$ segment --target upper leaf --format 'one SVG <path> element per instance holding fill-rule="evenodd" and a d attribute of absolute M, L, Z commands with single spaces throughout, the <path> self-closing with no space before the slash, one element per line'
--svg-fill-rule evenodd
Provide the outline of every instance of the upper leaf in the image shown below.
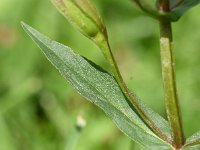
<path fill-rule="evenodd" d="M 186 11 L 195 6 L 199 4 L 200 2 L 200 0 L 182 0 L 184 1 L 177 6 L 173 8 L 172 9 L 170 14 L 170 18 L 175 21 L 179 19 Z M 173 7 L 172 5 L 171 7 Z"/>
<path fill-rule="evenodd" d="M 114 121 L 118 128 L 131 138 L 149 149 L 161 149 L 166 150 L 170 149 L 170 146 L 153 133 L 149 128 L 142 120 L 131 106 L 121 90 L 113 76 L 106 72 L 98 66 L 88 60 L 73 52 L 70 48 L 66 46 L 51 40 L 29 26 L 23 23 L 22 25 L 24 29 L 29 35 L 37 44 L 42 50 L 51 63 L 57 68 L 64 77 L 68 80 L 71 85 L 75 87 L 77 91 L 91 102 L 95 104 L 99 107 Z M 168 126 L 165 120 L 145 105 L 140 101 L 139 102 L 140 104 L 146 112 L 148 114 L 153 116 L 152 118 L 156 123 L 163 131 L 168 133 Z"/>

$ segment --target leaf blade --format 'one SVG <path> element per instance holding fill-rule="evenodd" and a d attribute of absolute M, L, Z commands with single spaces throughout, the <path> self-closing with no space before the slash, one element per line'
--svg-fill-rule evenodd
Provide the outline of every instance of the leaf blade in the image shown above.
<path fill-rule="evenodd" d="M 109 74 L 104 71 L 96 69 L 90 62 L 79 55 L 74 53 L 70 48 L 61 44 L 51 40 L 44 36 L 34 29 L 27 25 L 23 23 L 22 25 L 24 29 L 42 50 L 43 52 L 49 60 L 60 72 L 76 89 L 79 93 L 91 102 L 95 104 L 101 108 L 116 124 L 124 133 L 134 140 L 143 145 L 154 149 L 157 147 L 163 147 L 163 149 L 170 149 L 169 145 L 163 141 L 152 132 L 130 106 L 127 101 L 117 83 L 113 77 Z M 150 108 L 147 112 L 152 114 L 153 113 Z M 160 120 L 159 116 L 156 120 Z M 141 101 L 141 105 L 145 106 L 144 105 Z"/>
<path fill-rule="evenodd" d="M 187 11 L 192 8 L 196 6 L 200 3 L 200 0 L 184 0 L 180 5 L 172 9 L 172 11 L 170 13 L 170 17 L 175 21 L 176 21 Z"/>

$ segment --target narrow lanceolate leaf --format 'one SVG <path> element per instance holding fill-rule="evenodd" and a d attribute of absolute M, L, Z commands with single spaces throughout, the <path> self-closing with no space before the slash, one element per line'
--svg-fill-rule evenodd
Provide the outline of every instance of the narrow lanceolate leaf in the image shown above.
<path fill-rule="evenodd" d="M 175 21 L 177 21 L 186 11 L 195 6 L 199 4 L 200 2 L 200 0 L 179 0 L 182 2 L 178 3 L 177 2 L 177 7 L 176 4 L 171 6 L 172 8 L 170 15 L 170 18 Z"/>
<path fill-rule="evenodd" d="M 23 23 L 22 25 L 24 29 L 28 34 L 37 44 L 41 48 L 43 52 L 49 60 L 60 72 L 77 91 L 88 100 L 96 105 L 102 109 L 115 123 L 119 129 L 127 135 L 132 139 L 146 147 L 154 150 L 159 149 L 166 150 L 171 149 L 170 145 L 162 140 L 151 131 L 137 114 L 134 109 L 129 105 L 129 101 L 125 97 L 113 76 L 101 69 L 101 68 L 90 61 L 73 52 L 70 48 L 66 46 L 51 40 L 29 26 Z M 139 102 L 145 111 L 149 114 L 153 115 L 153 119 L 163 131 L 168 130 L 168 126 L 162 118 L 141 102 Z"/>
<path fill-rule="evenodd" d="M 200 148 L 200 131 L 194 134 L 186 140 L 185 149 L 183 150 L 199 150 Z"/>

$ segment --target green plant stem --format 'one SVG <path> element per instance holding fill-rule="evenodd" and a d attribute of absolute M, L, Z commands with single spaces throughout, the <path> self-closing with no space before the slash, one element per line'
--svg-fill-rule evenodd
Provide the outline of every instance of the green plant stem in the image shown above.
<path fill-rule="evenodd" d="M 175 148 L 179 149 L 183 146 L 185 141 L 184 136 L 181 119 L 180 110 L 178 102 L 178 99 L 176 86 L 175 71 L 174 66 L 175 68 L 174 57 L 172 47 L 172 32 L 171 23 L 168 19 L 164 18 L 160 18 L 160 37 L 161 57 L 162 71 L 163 83 L 164 89 L 165 103 L 167 114 L 168 119 L 171 131 L 172 139 L 172 144 Z M 160 11 L 166 12 L 170 12 L 170 5 L 169 0 L 160 0 Z"/>
<path fill-rule="evenodd" d="M 182 127 L 180 111 L 178 103 L 178 99 L 176 85 L 175 75 L 175 71 L 174 66 L 175 66 L 174 61 L 172 47 L 172 37 L 171 22 L 165 19 L 161 19 L 160 22 L 160 41 L 161 53 L 162 71 L 165 100 L 167 115 L 170 126 L 172 137 L 172 143 L 174 147 L 179 148 L 183 146 L 184 144 L 184 135 Z"/>
<path fill-rule="evenodd" d="M 160 138 L 168 143 L 171 143 L 171 139 L 164 134 L 157 126 L 152 120 L 141 107 L 134 96 L 130 91 L 126 85 L 122 77 L 115 60 L 108 42 L 107 41 L 99 47 L 101 48 L 99 49 L 104 49 L 104 54 L 106 58 L 109 62 L 111 64 L 111 68 L 115 78 L 124 94 L 133 106 L 137 111 L 140 116 L 144 121 L 156 135 L 158 135 Z"/>

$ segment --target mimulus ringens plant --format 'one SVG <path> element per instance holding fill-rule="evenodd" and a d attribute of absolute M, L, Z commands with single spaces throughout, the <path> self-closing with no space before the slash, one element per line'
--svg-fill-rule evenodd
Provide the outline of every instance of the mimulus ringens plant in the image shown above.
<path fill-rule="evenodd" d="M 130 91 L 123 80 L 109 45 L 108 37 L 106 28 L 100 15 L 94 6 L 87 0 L 51 0 L 52 2 L 63 16 L 75 27 L 83 34 L 94 42 L 98 46 L 109 63 L 112 73 L 110 74 L 92 62 L 75 53 L 68 47 L 57 42 L 53 41 L 26 24 L 22 23 L 23 28 L 27 33 L 40 48 L 49 60 L 78 92 L 87 99 L 102 109 L 115 123 L 119 129 L 133 140 L 144 146 L 146 149 L 159 150 L 168 150 L 173 149 L 178 150 L 182 149 L 189 150 L 195 150 L 200 149 L 200 132 L 195 134 L 186 140 L 184 136 L 178 99 L 176 88 L 176 84 L 173 53 L 172 42 L 172 34 L 171 23 L 178 20 L 188 9 L 200 3 L 200 0 L 132 0 L 139 8 L 150 16 L 158 20 L 160 27 L 160 39 L 161 61 L 165 102 L 168 122 L 152 110 L 141 101 L 132 93 Z"/>

